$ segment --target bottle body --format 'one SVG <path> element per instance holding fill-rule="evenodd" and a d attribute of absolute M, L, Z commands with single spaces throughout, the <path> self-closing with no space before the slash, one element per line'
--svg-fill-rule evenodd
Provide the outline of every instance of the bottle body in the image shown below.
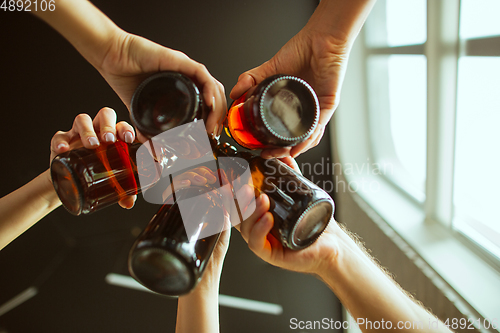
<path fill-rule="evenodd" d="M 180 73 L 167 71 L 158 73 L 149 77 L 140 84 L 135 91 L 131 101 L 131 118 L 132 122 L 143 135 L 150 138 L 181 125 L 200 119 L 206 120 L 208 113 L 204 105 L 202 97 L 198 88 L 193 81 L 186 76 Z"/>
<path fill-rule="evenodd" d="M 219 163 L 226 173 L 229 181 L 236 190 L 246 184 L 251 185 L 256 190 L 256 196 L 263 192 L 270 198 L 270 211 L 274 219 L 274 224 L 271 234 L 285 247 L 295 250 L 303 249 L 311 245 L 321 234 L 325 230 L 333 216 L 334 208 L 334 202 L 326 192 L 277 159 L 264 159 L 259 156 L 246 152 L 239 152 L 226 143 L 219 148 L 219 156 L 225 156 L 225 158 L 219 158 Z M 246 171 L 249 166 L 250 174 Z"/>
<path fill-rule="evenodd" d="M 276 75 L 266 79 L 256 86 L 252 88 L 234 102 L 227 113 L 226 126 L 228 133 L 237 143 L 246 148 L 253 149 L 273 148 L 293 146 L 307 139 L 313 132 L 319 122 L 319 103 L 313 88 L 303 80 L 294 76 Z"/>
<path fill-rule="evenodd" d="M 128 144 L 119 140 L 112 144 L 102 144 L 96 149 L 79 148 L 61 154 L 55 157 L 51 164 L 51 176 L 54 187 L 64 207 L 74 215 L 88 214 L 116 203 L 124 197 L 140 193 L 143 188 L 147 187 L 147 182 L 143 179 L 149 179 L 152 186 L 159 178 L 161 164 L 157 163 L 151 156 L 143 156 L 145 150 L 139 150 L 141 143 Z M 141 186 L 139 186 L 139 178 L 138 169 L 141 173 Z M 138 156 L 138 150 L 143 152 L 141 156 Z M 141 162 L 137 166 L 137 160 Z"/>
<path fill-rule="evenodd" d="M 164 295 L 175 296 L 186 294 L 194 288 L 201 277 L 220 235 L 228 218 L 228 214 L 223 205 L 221 196 L 217 189 L 206 187 L 191 187 L 175 191 L 172 199 L 162 206 L 136 241 L 130 251 L 128 261 L 129 271 L 134 278 L 146 287 L 153 291 Z M 202 235 L 201 231 L 208 228 L 216 231 L 207 235 Z"/>

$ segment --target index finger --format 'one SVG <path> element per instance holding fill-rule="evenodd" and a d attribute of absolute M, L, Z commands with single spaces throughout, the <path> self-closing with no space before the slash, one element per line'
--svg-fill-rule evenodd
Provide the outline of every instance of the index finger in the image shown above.
<path fill-rule="evenodd" d="M 103 107 L 105 108 L 100 109 L 98 113 L 95 117 L 93 121 L 93 125 L 95 129 L 99 129 L 101 140 L 104 142 L 111 143 L 115 142 L 116 138 L 116 122 L 117 118 L 116 114 L 114 110 L 108 107 Z"/>

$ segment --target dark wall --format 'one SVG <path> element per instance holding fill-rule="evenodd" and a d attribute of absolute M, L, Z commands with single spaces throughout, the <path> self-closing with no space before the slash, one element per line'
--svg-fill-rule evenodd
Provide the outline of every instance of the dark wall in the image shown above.
<path fill-rule="evenodd" d="M 127 253 L 138 232 L 143 228 L 159 207 L 146 203 L 140 198 L 131 212 L 113 206 L 90 216 L 74 217 L 60 207 L 0 252 L 0 306 L 31 286 L 38 288 L 38 295 L 0 317 L 0 331 L 13 332 L 130 332 L 175 331 L 176 300 L 106 284 L 104 278 L 109 273 L 127 274 L 125 267 Z M 109 106 L 117 111 L 119 120 L 128 120 L 128 111 L 95 69 L 90 65 L 59 35 L 48 26 L 29 14 L 0 11 L 0 82 L 2 154 L 0 158 L 1 197 L 21 186 L 49 167 L 49 142 L 56 130 L 70 130 L 75 115 L 84 112 L 94 116 L 102 106 Z M 205 65 L 215 77 L 225 85 L 228 94 L 242 72 L 258 65 L 272 57 L 284 43 L 303 27 L 316 6 L 317 1 L 264 0 L 244 1 L 215 0 L 167 1 L 98 0 L 93 2 L 123 29 L 185 53 Z M 284 308 L 284 314 L 276 316 L 221 307 L 221 332 L 289 332 L 289 320 L 293 317 L 304 320 L 319 320 L 325 317 L 340 319 L 339 303 L 323 284 L 311 276 L 288 272 L 268 265 L 251 253 L 238 233 L 234 230 L 222 278 L 221 293 L 241 297 L 281 304 Z M 321 145 L 299 159 L 305 161 L 314 161 L 330 155 L 327 133 Z"/>

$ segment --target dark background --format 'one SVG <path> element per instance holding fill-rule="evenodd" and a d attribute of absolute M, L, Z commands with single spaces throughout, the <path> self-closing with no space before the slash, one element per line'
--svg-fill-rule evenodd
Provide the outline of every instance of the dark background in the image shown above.
<path fill-rule="evenodd" d="M 128 274 L 125 268 L 127 254 L 138 232 L 143 229 L 159 207 L 145 202 L 140 196 L 134 209 L 127 211 L 115 206 L 88 216 L 74 217 L 61 207 L 42 220 L 0 252 L 0 306 L 31 286 L 38 288 L 39 294 L 0 317 L 0 332 L 133 332 L 174 331 L 177 300 L 107 284 L 103 278 L 109 273 Z M 2 153 L 0 159 L 1 197 L 17 189 L 49 167 L 49 142 L 57 130 L 69 130 L 76 114 L 87 113 L 93 117 L 103 105 L 111 107 L 118 113 L 118 120 L 129 120 L 126 108 L 96 70 L 83 59 L 74 48 L 50 27 L 30 14 L 0 11 L 0 93 Z M 317 5 L 317 1 L 264 0 L 244 1 L 217 0 L 165 1 L 98 0 L 93 2 L 118 25 L 125 30 L 178 50 L 206 65 L 212 75 L 225 85 L 227 95 L 242 72 L 259 65 L 270 58 L 295 34 L 304 26 Z M 220 307 L 221 332 L 288 332 L 291 317 L 301 320 L 320 320 L 325 317 L 340 320 L 340 305 L 333 294 L 316 278 L 279 269 L 265 263 L 250 252 L 238 232 L 233 229 L 231 244 L 224 267 L 220 292 L 229 295 L 280 304 L 285 312 L 279 316 Z M 298 161 L 314 163 L 330 156 L 328 131 L 319 146 L 300 157 Z M 315 175 L 315 181 L 322 178 Z"/>

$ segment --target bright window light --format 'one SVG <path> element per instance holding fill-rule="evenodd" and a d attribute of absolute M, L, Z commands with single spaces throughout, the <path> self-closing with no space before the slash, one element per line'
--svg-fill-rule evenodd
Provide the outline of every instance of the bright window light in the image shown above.
<path fill-rule="evenodd" d="M 390 126 L 395 150 L 397 157 L 410 178 L 410 182 L 423 193 L 426 174 L 426 93 L 426 58 L 422 55 L 390 55 L 388 60 L 389 78 L 389 92 Z"/>
<path fill-rule="evenodd" d="M 462 0 L 461 3 L 460 28 L 460 37 L 464 39 L 490 36 L 495 35 L 500 35 L 500 21 L 499 17 L 500 9 L 500 0 Z"/>
<path fill-rule="evenodd" d="M 482 235 L 483 239 L 475 241 L 498 255 L 500 248 L 500 215 L 498 211 L 500 195 L 500 93 L 500 57 L 462 57 L 459 61 L 455 161 L 454 192 L 455 219 L 454 226 L 458 229 L 464 231 L 472 228 L 475 234 Z M 466 232 L 468 236 L 474 238 L 472 233 Z"/>
<path fill-rule="evenodd" d="M 386 11 L 387 19 L 387 42 L 388 46 L 397 46 L 404 45 L 421 44 L 426 41 L 426 0 L 387 0 Z"/>

